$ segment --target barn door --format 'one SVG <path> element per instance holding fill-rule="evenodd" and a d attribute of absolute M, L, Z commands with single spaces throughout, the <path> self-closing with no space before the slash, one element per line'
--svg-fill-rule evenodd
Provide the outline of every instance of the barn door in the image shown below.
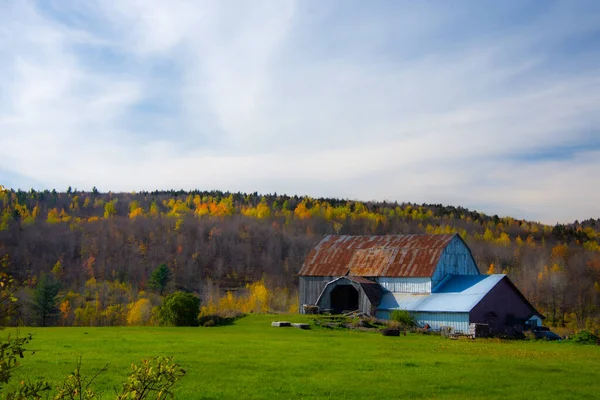
<path fill-rule="evenodd" d="M 354 311 L 359 309 L 359 295 L 358 290 L 351 285 L 339 285 L 332 289 L 330 296 L 332 311 L 337 314 L 347 311 Z"/>

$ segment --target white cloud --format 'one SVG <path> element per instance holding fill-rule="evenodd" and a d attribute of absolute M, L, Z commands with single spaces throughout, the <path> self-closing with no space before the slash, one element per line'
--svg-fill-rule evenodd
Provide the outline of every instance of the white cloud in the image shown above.
<path fill-rule="evenodd" d="M 38 181 L 46 187 L 73 187 L 123 191 L 162 188 L 206 188 L 252 191 L 455 204 L 499 214 L 555 222 L 599 216 L 600 189 L 592 184 L 600 169 L 599 153 L 585 144 L 600 145 L 593 134 L 599 124 L 600 74 L 595 66 L 600 54 L 593 46 L 570 49 L 565 43 L 590 33 L 600 21 L 594 14 L 563 3 L 527 23 L 510 25 L 500 33 L 474 27 L 476 34 L 452 39 L 458 26 L 479 17 L 467 9 L 405 4 L 401 14 L 397 4 L 387 13 L 292 1 L 236 2 L 157 2 L 126 0 L 118 2 L 82 3 L 59 2 L 45 11 L 27 2 L 0 5 L 0 54 L 7 62 L 0 66 L 0 74 L 11 79 L 0 80 L 0 176 L 23 176 L 23 185 Z M 573 148 L 573 155 L 561 154 L 561 147 Z"/>

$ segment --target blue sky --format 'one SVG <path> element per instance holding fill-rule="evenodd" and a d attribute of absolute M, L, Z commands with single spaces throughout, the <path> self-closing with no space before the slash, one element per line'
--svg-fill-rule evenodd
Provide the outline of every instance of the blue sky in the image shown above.
<path fill-rule="evenodd" d="M 457 204 L 489 213 L 554 223 L 600 217 L 600 3 L 596 1 L 310 1 L 156 1 L 126 0 L 112 1 L 0 1 L 0 184 L 17 189 L 73 188 L 121 191 L 192 188 L 270 193 L 303 194 L 319 197 Z"/>

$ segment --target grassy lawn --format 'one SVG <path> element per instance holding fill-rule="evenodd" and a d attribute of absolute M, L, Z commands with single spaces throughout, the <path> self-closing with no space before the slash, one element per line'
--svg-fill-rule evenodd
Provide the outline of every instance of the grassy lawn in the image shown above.
<path fill-rule="evenodd" d="M 34 341 L 28 346 L 36 350 L 34 355 L 27 354 L 14 380 L 42 377 L 57 383 L 73 370 L 78 356 L 82 357 L 84 374 L 89 375 L 108 363 L 109 370 L 98 378 L 95 388 L 105 392 L 104 398 L 109 398 L 128 373 L 130 364 L 155 355 L 171 355 L 189 372 L 177 386 L 176 399 L 329 398 L 364 398 L 517 399 L 598 398 L 600 391 L 600 347 L 540 342 L 501 342 L 493 340 L 455 341 L 432 336 L 411 335 L 398 337 L 387 337 L 371 332 L 316 330 L 305 331 L 293 328 L 270 328 L 270 322 L 282 318 L 262 315 L 245 317 L 232 326 L 206 328 L 22 328 L 21 333 L 34 333 Z M 305 317 L 292 316 L 293 322 L 307 322 Z"/>

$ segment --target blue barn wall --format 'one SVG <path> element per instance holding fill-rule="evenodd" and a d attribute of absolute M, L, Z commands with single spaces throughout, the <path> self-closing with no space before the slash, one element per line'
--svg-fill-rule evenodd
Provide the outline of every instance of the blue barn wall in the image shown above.
<path fill-rule="evenodd" d="M 453 331 L 461 331 L 464 333 L 468 332 L 470 321 L 468 312 L 453 313 L 447 312 L 409 312 L 414 319 L 418 327 L 424 327 L 427 323 L 433 330 L 439 330 L 443 327 L 451 327 Z M 376 318 L 388 320 L 390 319 L 392 310 L 378 310 L 376 314 Z"/>
<path fill-rule="evenodd" d="M 448 274 L 461 275 L 479 275 L 480 273 L 477 267 L 470 251 L 464 242 L 459 236 L 455 236 L 450 242 L 444 250 L 441 256 L 432 279 L 432 288 L 435 288 Z"/>

